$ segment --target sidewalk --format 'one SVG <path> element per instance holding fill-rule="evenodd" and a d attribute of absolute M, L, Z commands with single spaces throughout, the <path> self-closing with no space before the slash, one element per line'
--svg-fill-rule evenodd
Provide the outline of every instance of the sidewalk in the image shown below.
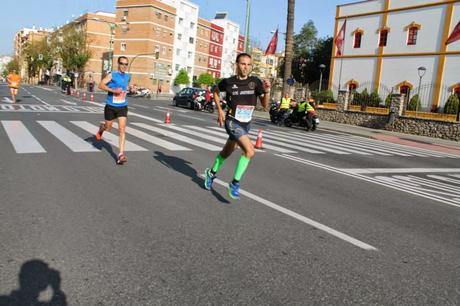
<path fill-rule="evenodd" d="M 429 137 L 382 130 L 380 130 L 363 127 L 332 122 L 322 120 L 319 125 L 319 130 L 327 130 L 337 132 L 341 132 L 364 137 L 400 144 L 427 149 L 443 152 L 446 152 L 460 155 L 460 142 Z M 265 119 L 269 120 L 270 117 L 268 112 L 255 111 L 253 116 L 261 119 Z"/>

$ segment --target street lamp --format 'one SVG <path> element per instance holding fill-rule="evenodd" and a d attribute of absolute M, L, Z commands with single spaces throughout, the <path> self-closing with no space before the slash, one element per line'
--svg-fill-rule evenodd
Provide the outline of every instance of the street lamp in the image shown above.
<path fill-rule="evenodd" d="M 420 92 L 422 79 L 426 72 L 426 68 L 422 66 L 418 68 L 419 83 L 418 90 L 418 100 L 419 100 L 421 104 L 421 101 Z M 418 107 L 418 103 L 416 103 L 416 107 L 415 118 L 417 115 Z"/>
<path fill-rule="evenodd" d="M 323 72 L 326 67 L 324 64 L 320 64 L 319 66 L 320 72 L 320 77 L 319 88 L 318 92 L 320 93 L 322 88 L 321 89 L 322 85 L 322 80 Z"/>

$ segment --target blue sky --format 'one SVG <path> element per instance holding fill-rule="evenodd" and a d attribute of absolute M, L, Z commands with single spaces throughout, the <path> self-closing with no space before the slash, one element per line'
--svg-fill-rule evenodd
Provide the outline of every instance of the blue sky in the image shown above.
<path fill-rule="evenodd" d="M 13 53 L 13 40 L 15 32 L 24 27 L 50 27 L 63 24 L 85 12 L 98 10 L 111 12 L 115 11 L 115 0 L 2 0 L 2 8 L 0 12 L 1 25 L 0 30 L 0 55 L 8 55 Z M 285 32 L 286 22 L 287 0 L 251 0 L 251 12 L 250 37 L 254 37 L 260 44 L 265 49 L 271 37 L 270 31 L 279 26 L 280 32 Z M 333 30 L 336 5 L 353 2 L 356 0 L 296 0 L 295 31 L 299 31 L 302 26 L 307 20 L 312 19 L 318 29 L 320 37 L 333 36 Z M 193 2 L 200 6 L 200 17 L 210 19 L 214 17 L 216 11 L 228 11 L 230 19 L 238 23 L 244 33 L 246 0 L 194 0 Z M 278 50 L 282 49 L 281 36 L 278 45 Z"/>

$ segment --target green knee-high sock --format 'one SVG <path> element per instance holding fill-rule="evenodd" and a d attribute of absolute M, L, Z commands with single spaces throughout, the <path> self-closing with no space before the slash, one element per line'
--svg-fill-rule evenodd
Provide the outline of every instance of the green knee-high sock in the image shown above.
<path fill-rule="evenodd" d="M 243 155 L 242 155 L 238 161 L 236 167 L 234 177 L 234 181 L 240 181 L 241 178 L 245 172 L 249 164 L 250 160 L 250 159 Z"/>
<path fill-rule="evenodd" d="M 214 175 L 215 174 L 220 170 L 223 165 L 225 161 L 225 157 L 224 159 L 220 154 L 218 154 L 211 169 L 211 171 Z"/>

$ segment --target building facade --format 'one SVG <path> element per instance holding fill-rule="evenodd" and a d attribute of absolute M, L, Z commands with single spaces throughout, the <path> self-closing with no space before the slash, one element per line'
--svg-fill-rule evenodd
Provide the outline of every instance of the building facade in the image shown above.
<path fill-rule="evenodd" d="M 340 88 L 377 91 L 383 100 L 390 92 L 400 92 L 410 97 L 419 93 L 423 111 L 434 111 L 442 109 L 450 93 L 460 91 L 460 41 L 446 45 L 446 40 L 453 29 L 460 21 L 460 0 L 369 0 L 337 6 L 334 38 L 338 36 L 345 23 L 344 45 L 342 55 L 338 55 L 337 38 L 334 42 L 329 81 L 329 88 L 336 92 Z"/>
<path fill-rule="evenodd" d="M 275 79 L 277 76 L 277 70 L 278 64 L 283 56 L 281 53 L 277 53 L 269 55 L 265 55 L 265 51 L 259 48 L 252 48 L 250 53 L 252 58 L 252 62 L 253 68 L 252 74 L 257 76 L 263 79 Z"/>
<path fill-rule="evenodd" d="M 87 82 L 91 80 L 99 84 L 101 78 L 111 70 L 112 58 L 115 35 L 115 14 L 104 12 L 96 12 L 94 13 L 87 13 L 82 15 L 73 21 L 86 36 L 86 43 L 91 53 L 91 57 L 84 69 L 84 77 Z"/>
<path fill-rule="evenodd" d="M 22 78 L 27 78 L 27 63 L 23 57 L 24 48 L 28 45 L 26 44 L 42 41 L 43 39 L 47 39 L 48 35 L 53 31 L 50 29 L 38 28 L 32 27 L 34 28 L 24 28 L 20 30 L 15 34 L 14 43 L 14 56 L 18 61 L 21 71 L 18 71 Z"/>

